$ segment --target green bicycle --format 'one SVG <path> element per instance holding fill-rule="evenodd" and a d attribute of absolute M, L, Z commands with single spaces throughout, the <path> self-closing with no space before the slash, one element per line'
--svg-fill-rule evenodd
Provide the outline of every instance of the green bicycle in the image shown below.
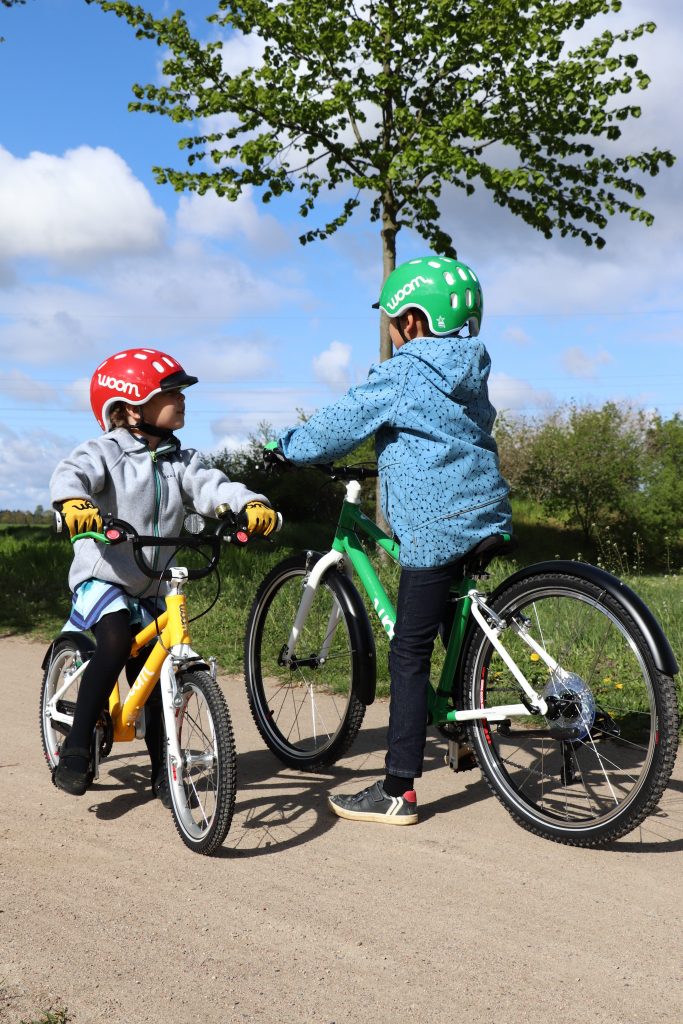
<path fill-rule="evenodd" d="M 587 848 L 603 845 L 631 832 L 655 809 L 673 771 L 678 739 L 678 714 L 674 679 L 679 667 L 659 625 L 643 601 L 617 578 L 588 563 L 556 560 L 521 568 L 488 594 L 476 588 L 492 558 L 512 548 L 508 535 L 497 535 L 482 542 L 461 561 L 461 577 L 453 586 L 449 620 L 443 627 L 447 649 L 439 681 L 429 689 L 429 719 L 448 739 L 448 762 L 458 771 L 464 750 L 471 749 L 490 788 L 520 826 L 551 840 Z M 360 510 L 360 481 L 377 473 L 361 467 L 334 467 L 329 475 L 346 482 L 346 494 L 330 550 L 326 553 L 307 551 L 281 561 L 262 581 L 250 611 L 245 640 L 245 676 L 251 712 L 264 742 L 285 765 L 307 771 L 331 765 L 350 747 L 361 726 L 366 708 L 375 698 L 376 648 L 365 604 L 351 577 L 354 571 L 389 638 L 395 623 L 395 610 L 360 541 L 364 535 L 397 560 L 400 546 Z"/>

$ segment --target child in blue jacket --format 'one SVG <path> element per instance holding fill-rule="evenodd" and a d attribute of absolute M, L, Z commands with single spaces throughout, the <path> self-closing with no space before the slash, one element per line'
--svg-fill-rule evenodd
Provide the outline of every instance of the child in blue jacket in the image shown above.
<path fill-rule="evenodd" d="M 403 263 L 386 280 L 378 304 L 390 319 L 390 332 L 395 351 L 393 358 L 372 367 L 366 381 L 280 438 L 282 453 L 291 462 L 309 464 L 341 458 L 372 433 L 375 437 L 384 515 L 401 544 L 401 570 L 394 637 L 390 647 L 390 710 L 385 779 L 352 796 L 338 795 L 329 798 L 330 809 L 340 817 L 404 825 L 418 821 L 414 780 L 421 775 L 427 724 L 427 691 L 434 640 L 445 614 L 449 590 L 463 556 L 489 535 L 511 532 L 511 514 L 507 484 L 500 472 L 496 445 L 491 433 L 496 414 L 486 390 L 491 358 L 478 338 L 484 304 L 479 281 L 469 266 L 450 258 L 431 256 Z M 464 338 L 459 333 L 466 326 L 469 332 Z"/>

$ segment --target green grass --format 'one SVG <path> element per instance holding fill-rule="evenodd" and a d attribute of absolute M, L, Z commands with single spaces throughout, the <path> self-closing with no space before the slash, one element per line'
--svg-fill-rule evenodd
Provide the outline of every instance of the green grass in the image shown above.
<path fill-rule="evenodd" d="M 19 1024 L 67 1024 L 71 1019 L 66 1008 L 59 1008 L 45 1011 L 40 1017 L 31 1020 L 23 1019 Z"/>

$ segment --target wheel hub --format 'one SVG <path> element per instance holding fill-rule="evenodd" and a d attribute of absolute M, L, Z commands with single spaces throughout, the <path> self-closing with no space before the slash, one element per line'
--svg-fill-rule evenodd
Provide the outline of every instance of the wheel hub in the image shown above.
<path fill-rule="evenodd" d="M 551 677 L 542 694 L 548 705 L 547 719 L 550 723 L 552 732 L 561 738 L 576 740 L 583 740 L 588 736 L 595 720 L 596 710 L 596 702 L 591 690 L 581 677 L 576 674 L 558 668 L 551 673 Z"/>

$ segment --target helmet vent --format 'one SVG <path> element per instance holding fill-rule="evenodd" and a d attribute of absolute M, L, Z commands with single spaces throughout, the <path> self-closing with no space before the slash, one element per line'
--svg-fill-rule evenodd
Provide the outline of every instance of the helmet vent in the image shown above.
<path fill-rule="evenodd" d="M 136 352 L 138 353 L 134 353 L 134 358 L 146 361 L 148 358 L 147 354 L 146 354 L 142 352 Z"/>
<path fill-rule="evenodd" d="M 431 260 L 433 261 L 428 261 L 428 266 L 429 266 L 435 269 L 440 269 L 441 265 L 438 261 Z"/>
<path fill-rule="evenodd" d="M 468 279 L 466 274 L 464 270 L 460 267 L 457 268 L 459 275 L 463 281 L 467 281 Z"/>
<path fill-rule="evenodd" d="M 151 365 L 160 373 L 165 373 L 166 367 L 160 361 L 154 360 Z"/>
<path fill-rule="evenodd" d="M 473 295 L 472 290 L 468 288 L 465 293 L 465 300 L 468 308 L 472 308 L 474 303 L 473 302 Z"/>
<path fill-rule="evenodd" d="M 452 286 L 455 284 L 455 279 L 453 275 L 450 271 L 446 271 L 443 275 L 445 281 L 447 285 Z"/>
<path fill-rule="evenodd" d="M 452 308 L 457 309 L 459 303 L 459 299 L 458 294 L 454 292 L 450 296 L 450 304 Z"/>

